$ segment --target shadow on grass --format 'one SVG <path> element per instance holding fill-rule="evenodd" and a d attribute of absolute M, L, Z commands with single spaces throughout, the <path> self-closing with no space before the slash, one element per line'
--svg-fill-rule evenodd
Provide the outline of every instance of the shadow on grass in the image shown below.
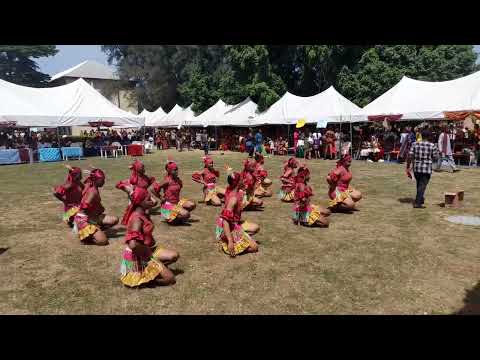
<path fill-rule="evenodd" d="M 109 239 L 116 239 L 122 237 L 126 234 L 126 230 L 122 228 L 123 229 L 117 229 L 111 228 L 105 231 Z"/>
<path fill-rule="evenodd" d="M 466 291 L 465 297 L 463 301 L 464 301 L 465 306 L 453 314 L 458 315 L 480 315 L 480 281 L 471 289 Z"/>
<path fill-rule="evenodd" d="M 401 203 L 406 204 L 412 204 L 414 203 L 414 199 L 412 198 L 400 198 L 397 200 Z"/>
<path fill-rule="evenodd" d="M 0 255 L 6 252 L 9 248 L 8 247 L 6 248 L 0 248 Z"/>

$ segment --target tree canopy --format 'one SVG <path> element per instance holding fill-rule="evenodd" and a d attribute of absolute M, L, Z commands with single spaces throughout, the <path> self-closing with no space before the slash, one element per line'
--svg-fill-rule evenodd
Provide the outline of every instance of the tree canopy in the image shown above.
<path fill-rule="evenodd" d="M 318 93 L 333 85 L 342 94 L 360 106 L 364 106 L 396 84 L 405 75 L 419 80 L 444 81 L 467 75 L 478 69 L 473 45 L 373 45 L 357 46 L 335 45 L 163 45 L 105 45 L 101 47 L 108 56 L 110 63 L 116 63 L 121 79 L 137 82 L 137 96 L 141 106 L 151 111 L 161 106 L 168 112 L 177 103 L 184 107 L 193 104 L 193 109 L 198 115 L 221 99 L 229 104 L 235 104 L 249 97 L 258 104 L 260 112 L 267 109 L 287 91 L 300 96 L 310 96 Z"/>
<path fill-rule="evenodd" d="M 58 52 L 55 45 L 0 45 L 0 78 L 6 81 L 25 86 L 36 87 L 44 87 L 48 85 L 49 75 L 43 73 L 38 70 L 39 68 L 34 59 L 42 57 L 53 56 Z"/>

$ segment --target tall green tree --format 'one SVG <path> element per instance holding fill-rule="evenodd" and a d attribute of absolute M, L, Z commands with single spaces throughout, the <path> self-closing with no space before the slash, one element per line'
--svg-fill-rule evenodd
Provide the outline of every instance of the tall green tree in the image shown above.
<path fill-rule="evenodd" d="M 41 72 L 35 60 L 42 57 L 54 56 L 58 51 L 55 45 L 0 45 L 0 78 L 6 81 L 25 86 L 36 87 L 43 87 L 48 86 L 49 75 Z"/>
<path fill-rule="evenodd" d="M 338 76 L 338 88 L 342 94 L 360 106 L 364 106 L 385 92 L 392 87 L 405 76 L 420 80 L 431 81 L 445 81 L 468 75 L 475 70 L 476 55 L 473 50 L 473 46 L 465 45 L 442 45 L 430 46 L 408 45 L 393 45 L 389 46 L 377 45 L 365 51 L 358 63 L 351 66 L 345 65 Z"/>

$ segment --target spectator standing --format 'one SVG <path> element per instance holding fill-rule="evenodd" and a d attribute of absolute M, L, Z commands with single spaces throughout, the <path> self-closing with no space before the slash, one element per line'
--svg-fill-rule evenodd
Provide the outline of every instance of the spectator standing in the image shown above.
<path fill-rule="evenodd" d="M 424 129 L 421 134 L 422 140 L 414 143 L 411 147 L 409 155 L 407 159 L 406 168 L 407 177 L 412 177 L 411 170 L 411 165 L 413 161 L 413 172 L 415 177 L 417 190 L 415 201 L 413 207 L 422 209 L 425 208 L 424 203 L 424 195 L 432 173 L 432 166 L 434 159 L 438 159 L 439 155 L 437 146 L 431 142 L 431 133 L 428 129 Z"/>

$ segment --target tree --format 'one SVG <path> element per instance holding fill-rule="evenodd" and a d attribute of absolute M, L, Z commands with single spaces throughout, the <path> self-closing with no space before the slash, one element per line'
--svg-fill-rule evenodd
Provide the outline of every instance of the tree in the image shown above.
<path fill-rule="evenodd" d="M 25 86 L 36 87 L 41 87 L 48 86 L 49 75 L 38 71 L 39 68 L 34 59 L 42 57 L 54 56 L 58 51 L 55 45 L 34 45 L 30 46 L 24 45 L 0 45 L 0 78 L 6 81 Z"/>
<path fill-rule="evenodd" d="M 343 67 L 338 76 L 338 90 L 345 96 L 360 106 L 364 106 L 385 92 L 399 82 L 404 75 L 415 79 L 429 81 L 445 81 L 468 75 L 474 71 L 476 56 L 473 50 L 473 46 L 465 45 L 445 45 L 429 46 L 407 45 L 395 45 L 389 46 L 377 45 L 364 52 L 360 60 L 356 65 Z"/>

